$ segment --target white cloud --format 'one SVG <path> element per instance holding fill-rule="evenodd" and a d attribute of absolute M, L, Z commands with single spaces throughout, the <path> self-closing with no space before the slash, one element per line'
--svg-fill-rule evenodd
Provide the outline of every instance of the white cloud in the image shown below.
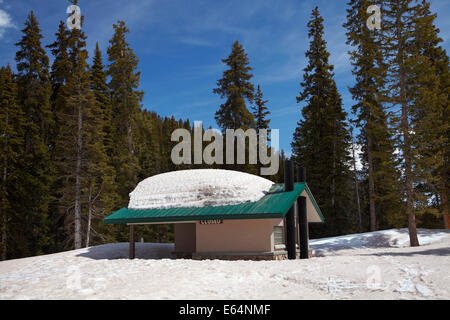
<path fill-rule="evenodd" d="M 12 20 L 9 14 L 3 10 L 1 8 L 0 10 L 0 39 L 2 38 L 7 28 L 11 28 L 14 27 Z M 0 4 L 2 1 L 3 0 L 0 0 Z"/>
<path fill-rule="evenodd" d="M 12 26 L 12 22 L 10 17 L 8 13 L 0 9 L 0 27 L 3 28 L 10 27 Z"/>

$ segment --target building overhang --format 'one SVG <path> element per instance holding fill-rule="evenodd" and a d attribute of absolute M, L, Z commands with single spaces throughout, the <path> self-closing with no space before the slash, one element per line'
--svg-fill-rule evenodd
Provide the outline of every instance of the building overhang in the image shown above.
<path fill-rule="evenodd" d="M 135 209 L 123 208 L 113 213 L 104 219 L 104 224 L 135 224 L 184 223 L 205 220 L 230 220 L 253 219 L 263 219 L 284 218 L 288 211 L 294 204 L 298 197 L 302 196 L 307 199 L 307 215 L 309 223 L 320 223 L 324 222 L 324 218 L 313 196 L 306 183 L 295 183 L 293 191 L 288 192 L 284 192 L 284 184 L 274 184 L 268 193 L 259 200 L 255 202 L 247 202 L 238 204 L 222 206 L 188 207 L 183 207 L 156 209 Z"/>

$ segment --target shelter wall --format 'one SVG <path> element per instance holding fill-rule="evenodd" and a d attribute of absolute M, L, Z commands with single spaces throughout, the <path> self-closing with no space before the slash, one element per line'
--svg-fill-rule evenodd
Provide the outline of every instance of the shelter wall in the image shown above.
<path fill-rule="evenodd" d="M 282 225 L 284 219 L 249 219 L 247 220 L 224 220 L 222 224 L 218 224 L 204 225 L 196 222 L 196 253 L 225 252 L 269 252 L 274 251 L 274 243 L 273 226 Z"/>

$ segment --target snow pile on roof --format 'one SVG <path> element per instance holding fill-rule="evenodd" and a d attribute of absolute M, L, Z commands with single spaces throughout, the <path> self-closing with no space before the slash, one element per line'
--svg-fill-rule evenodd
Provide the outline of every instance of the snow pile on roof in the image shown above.
<path fill-rule="evenodd" d="M 273 184 L 272 181 L 253 175 L 241 172 L 228 170 L 210 169 L 200 169 L 196 170 L 186 170 L 170 172 L 150 177 L 144 180 L 138 184 L 134 191 L 130 193 L 129 209 L 148 209 L 182 207 L 195 207 L 229 205 L 234 204 L 257 201 L 263 197 L 270 189 Z"/>

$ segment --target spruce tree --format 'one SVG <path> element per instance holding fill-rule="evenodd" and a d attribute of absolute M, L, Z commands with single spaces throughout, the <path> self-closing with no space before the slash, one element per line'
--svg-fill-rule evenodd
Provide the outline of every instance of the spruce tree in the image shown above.
<path fill-rule="evenodd" d="M 52 91 L 51 101 L 54 123 L 52 132 L 52 136 L 50 144 L 51 148 L 51 162 L 55 163 L 53 184 L 51 188 L 53 201 L 50 204 L 49 210 L 50 226 L 52 236 L 52 252 L 58 252 L 66 248 L 66 240 L 71 228 L 65 223 L 70 216 L 67 209 L 60 200 L 63 196 L 66 180 L 66 176 L 61 167 L 57 163 L 64 157 L 58 153 L 56 146 L 58 140 L 60 127 L 64 126 L 64 115 L 66 111 L 66 100 L 68 96 L 66 85 L 71 74 L 72 63 L 69 59 L 69 52 L 68 52 L 70 32 L 63 21 L 60 21 L 56 35 L 56 39 L 52 44 L 48 45 L 54 58 L 51 70 L 51 81 L 53 92 Z"/>
<path fill-rule="evenodd" d="M 226 129 L 236 129 L 240 128 L 244 129 L 252 128 L 254 119 L 252 115 L 247 108 L 246 101 L 251 104 L 254 98 L 254 87 L 250 80 L 254 75 L 250 73 L 253 69 L 249 65 L 249 60 L 242 45 L 236 40 L 232 46 L 232 51 L 228 57 L 221 61 L 227 65 L 228 69 L 223 72 L 222 78 L 217 81 L 217 88 L 213 89 L 213 93 L 220 95 L 221 98 L 225 98 L 226 100 L 215 114 L 215 118 L 217 123 L 224 133 Z"/>
<path fill-rule="evenodd" d="M 450 228 L 449 222 L 448 195 L 450 177 L 449 164 L 449 142 L 450 130 L 448 109 L 449 103 L 448 97 L 450 92 L 449 59 L 445 50 L 439 44 L 443 41 L 438 37 L 439 30 L 435 27 L 434 22 L 436 15 L 430 12 L 430 2 L 423 1 L 415 7 L 413 37 L 411 44 L 412 54 L 408 56 L 405 62 L 409 95 L 411 99 L 410 110 L 410 121 L 414 134 L 411 135 L 413 160 L 413 171 L 415 178 L 415 208 L 419 214 L 429 210 L 429 201 L 437 193 L 440 198 L 440 210 L 447 222 L 446 227 Z"/>
<path fill-rule="evenodd" d="M 159 173 L 161 158 L 159 147 L 162 142 L 159 138 L 158 134 L 157 123 L 158 119 L 152 113 L 147 110 L 143 110 L 139 118 L 138 125 L 138 137 L 136 146 L 136 150 L 138 157 L 140 170 L 139 177 L 139 181 L 141 181 L 148 177 L 152 176 Z"/>
<path fill-rule="evenodd" d="M 417 9 L 412 0 L 387 0 L 385 4 L 383 27 L 385 38 L 385 44 L 388 56 L 388 63 L 389 67 L 388 71 L 389 79 L 388 87 L 390 102 L 399 109 L 394 119 L 396 124 L 395 128 L 399 134 L 397 141 L 398 146 L 401 152 L 403 171 L 404 186 L 403 190 L 406 201 L 406 215 L 408 218 L 408 227 L 411 246 L 419 246 L 416 225 L 415 198 L 416 196 L 414 189 L 415 177 L 415 169 L 413 149 L 414 149 L 414 138 L 413 129 L 411 121 L 412 103 L 412 97 L 408 81 L 408 73 L 407 60 L 414 50 L 413 40 L 414 18 Z"/>
<path fill-rule="evenodd" d="M 92 131 L 90 133 L 93 138 L 87 140 L 92 144 L 86 177 L 85 198 L 88 206 L 87 213 L 86 242 L 87 248 L 93 240 L 95 244 L 95 237 L 91 236 L 92 231 L 102 241 L 108 236 L 108 232 L 104 235 L 94 230 L 100 231 L 104 230 L 102 219 L 114 209 L 114 204 L 118 202 L 114 184 L 115 175 L 111 163 L 110 155 L 113 153 L 112 137 L 112 110 L 108 87 L 106 82 L 107 74 L 103 64 L 102 55 L 97 42 L 95 50 L 92 67 L 90 70 L 90 89 L 92 90 L 95 101 L 90 110 Z M 101 139 L 97 141 L 93 139 Z"/>
<path fill-rule="evenodd" d="M 304 71 L 303 82 L 301 83 L 302 91 L 297 99 L 298 103 L 304 102 L 302 113 L 303 119 L 299 121 L 293 137 L 292 147 L 293 159 L 308 170 L 308 183 L 325 217 L 326 222 L 324 226 L 312 229 L 312 235 L 320 236 L 341 234 L 352 230 L 352 210 L 348 207 L 352 197 L 351 178 L 348 165 L 349 161 L 350 140 L 346 120 L 346 114 L 342 108 L 342 102 L 333 78 L 333 66 L 328 63 L 329 54 L 326 49 L 326 43 L 323 37 L 323 20 L 317 7 L 312 12 L 312 16 L 307 25 L 309 29 L 310 47 L 306 54 L 308 64 Z"/>
<path fill-rule="evenodd" d="M 107 83 L 107 71 L 106 71 L 103 63 L 102 54 L 99 48 L 98 42 L 97 41 L 91 69 L 91 88 L 94 94 L 97 103 L 102 112 L 103 119 L 102 120 L 104 127 L 103 126 L 104 139 L 103 143 L 107 151 L 108 156 L 112 154 L 113 146 L 112 136 L 113 132 L 112 125 L 112 121 L 113 115 L 111 102 L 109 89 Z"/>
<path fill-rule="evenodd" d="M 68 50 L 69 44 L 70 31 L 66 29 L 66 24 L 62 21 L 60 21 L 56 35 L 56 41 L 46 47 L 49 47 L 54 58 L 51 70 L 52 98 L 51 97 L 52 107 L 52 111 L 54 116 L 55 122 L 53 133 L 53 137 L 57 138 L 58 132 L 57 130 L 59 126 L 57 115 L 59 113 L 64 109 L 66 102 L 66 94 L 64 90 L 70 75 L 72 65 L 69 59 L 69 54 Z"/>
<path fill-rule="evenodd" d="M 270 113 L 266 105 L 269 100 L 264 100 L 263 94 L 261 90 L 260 85 L 258 85 L 254 99 L 254 106 L 252 106 L 252 114 L 253 112 L 255 130 L 257 130 L 258 142 L 258 148 L 257 146 L 258 154 L 259 158 L 260 139 L 261 140 L 260 129 L 269 129 L 269 125 L 270 121 L 267 117 Z M 263 142 L 262 146 L 267 145 L 267 149 L 269 156 L 272 151 L 268 146 L 270 139 L 271 138 L 267 137 L 267 141 Z M 262 165 L 260 161 L 256 166 L 258 175 L 260 174 Z M 276 177 L 272 177 L 272 179 L 276 179 Z M 267 130 L 269 135 L 270 130 Z"/>
<path fill-rule="evenodd" d="M 401 209 L 401 200 L 399 194 L 399 175 L 397 171 L 394 153 L 394 143 L 392 139 L 393 132 L 388 126 L 388 119 L 387 112 L 383 104 L 385 93 L 384 89 L 387 75 L 387 66 L 383 56 L 382 33 L 376 30 L 371 31 L 367 28 L 365 23 L 368 18 L 366 10 L 373 2 L 366 0 L 352 0 L 348 2 L 347 21 L 344 25 L 347 29 L 347 44 L 351 45 L 356 48 L 349 52 L 356 82 L 350 89 L 353 99 L 358 102 L 352 107 L 356 117 L 356 127 L 360 129 L 360 133 L 357 137 L 359 143 L 362 147 L 362 157 L 363 171 L 368 181 L 368 189 L 370 230 L 374 231 L 380 227 L 387 227 L 386 220 L 393 222 Z"/>
<path fill-rule="evenodd" d="M 260 129 L 268 129 L 269 127 L 270 119 L 266 119 L 270 112 L 265 104 L 269 101 L 264 99 L 261 89 L 259 84 L 257 87 L 256 93 L 254 97 L 254 101 L 255 105 L 252 108 L 255 125 L 255 129 L 259 130 Z"/>
<path fill-rule="evenodd" d="M 20 201 L 17 196 L 21 187 L 21 173 L 24 169 L 21 165 L 21 158 L 23 155 L 23 137 L 25 120 L 23 112 L 17 102 L 17 87 L 9 65 L 5 69 L 3 66 L 0 70 L 0 105 L 2 106 L 0 110 L 0 130 L 1 134 L 0 145 L 0 166 L 1 178 L 0 201 L 0 219 L 1 231 L 0 260 L 6 260 L 8 256 L 14 257 L 13 252 L 9 253 L 8 243 L 12 243 L 18 239 L 14 239 L 14 233 L 8 223 L 16 216 L 16 201 Z M 13 242 L 8 238 L 13 237 Z M 20 232 L 24 230 L 14 230 Z"/>
<path fill-rule="evenodd" d="M 55 99 L 55 95 L 59 93 L 58 91 L 59 87 L 65 85 L 70 74 L 71 66 L 69 59 L 68 49 L 69 43 L 70 31 L 66 29 L 66 24 L 61 20 L 58 27 L 58 30 L 55 34 L 56 38 L 55 42 L 47 46 L 51 51 L 54 57 L 51 73 L 51 81 L 53 89 L 53 102 Z"/>
<path fill-rule="evenodd" d="M 26 171 L 23 176 L 23 195 L 27 200 L 20 203 L 21 209 L 18 209 L 25 224 L 25 233 L 28 239 L 28 250 L 23 253 L 33 255 L 42 253 L 49 244 L 48 233 L 48 207 L 50 199 L 50 186 L 52 182 L 52 169 L 50 161 L 50 152 L 49 147 L 51 139 L 51 130 L 53 126 L 53 120 L 50 103 L 51 89 L 49 69 L 49 60 L 41 44 L 42 35 L 35 15 L 32 11 L 28 16 L 21 41 L 16 44 L 19 49 L 16 54 L 19 104 L 22 106 L 25 118 L 24 149 L 23 161 Z"/>
<path fill-rule="evenodd" d="M 248 110 L 247 105 L 253 103 L 254 95 L 254 87 L 250 80 L 254 75 L 250 73 L 253 69 L 250 67 L 248 57 L 242 45 L 236 40 L 232 46 L 232 50 L 229 56 L 221 61 L 227 65 L 227 69 L 223 73 L 222 78 L 217 81 L 217 88 L 213 89 L 213 93 L 220 95 L 221 98 L 226 100 L 215 113 L 215 119 L 223 134 L 225 136 L 227 128 L 235 130 L 241 129 L 245 132 L 247 129 L 254 128 L 254 118 L 251 112 Z M 234 160 L 233 164 L 224 162 L 223 168 L 232 170 L 241 171 L 253 174 L 257 174 L 257 166 L 249 163 L 249 144 L 246 143 L 244 151 L 245 163 L 238 164 L 238 155 L 237 140 L 241 137 L 234 137 Z M 224 143 L 224 150 L 226 149 L 226 143 Z M 226 157 L 226 152 L 224 151 L 224 157 Z"/>
<path fill-rule="evenodd" d="M 143 97 L 143 92 L 138 90 L 139 86 L 140 73 L 137 69 L 139 60 L 126 40 L 126 35 L 129 31 L 123 20 L 114 25 L 114 33 L 113 38 L 109 41 L 110 45 L 107 51 L 109 64 L 108 73 L 110 80 L 108 84 L 110 92 L 113 115 L 113 119 L 112 124 L 114 149 L 111 157 L 113 166 L 117 173 L 116 178 L 117 191 L 122 202 L 117 206 L 124 205 L 128 200 L 128 195 L 136 185 L 139 172 L 139 165 L 137 157 L 135 141 L 137 132 L 137 119 L 141 108 L 141 104 Z"/>
<path fill-rule="evenodd" d="M 107 167 L 107 160 L 103 145 L 104 138 L 103 127 L 103 111 L 101 106 L 95 98 L 94 93 L 91 89 L 91 74 L 87 63 L 88 55 L 86 48 L 86 36 L 81 29 L 73 28 L 67 38 L 68 58 L 70 65 L 70 74 L 66 81 L 64 90 L 65 94 L 65 103 L 62 110 L 57 114 L 59 127 L 55 153 L 59 172 L 65 178 L 62 187 L 62 195 L 60 199 L 60 206 L 66 208 L 71 214 L 67 216 L 67 224 L 72 235 L 69 239 L 75 249 L 81 248 L 83 239 L 83 230 L 86 230 L 86 239 L 88 243 L 93 212 L 100 206 L 99 199 L 104 196 L 103 192 L 112 183 L 107 183 L 107 178 L 113 174 Z M 83 219 L 86 215 L 88 222 L 85 228 L 83 224 Z"/>

